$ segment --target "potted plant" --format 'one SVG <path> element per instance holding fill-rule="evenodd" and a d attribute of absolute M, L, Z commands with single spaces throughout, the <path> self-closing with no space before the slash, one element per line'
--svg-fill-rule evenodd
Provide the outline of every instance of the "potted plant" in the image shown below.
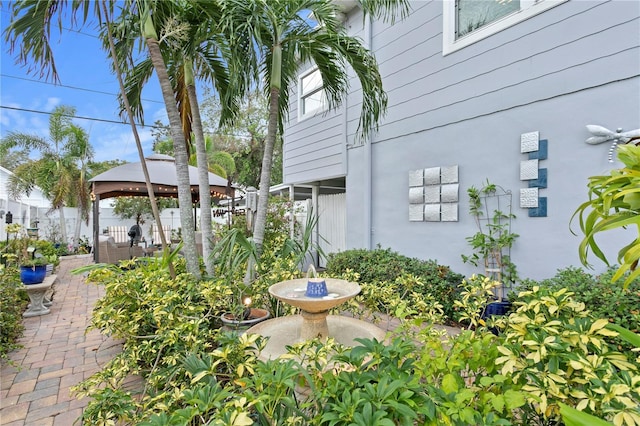
<path fill-rule="evenodd" d="M 43 282 L 47 272 L 47 262 L 46 258 L 42 257 L 35 257 L 29 260 L 25 260 L 21 261 L 20 268 L 20 278 L 22 283 L 26 285 L 38 284 Z"/>
<path fill-rule="evenodd" d="M 245 281 L 245 276 L 248 276 L 248 265 L 256 266 L 258 257 L 255 243 L 244 235 L 240 229 L 235 228 L 228 231 L 215 247 L 212 254 L 215 260 L 216 269 L 219 275 L 224 281 L 226 286 L 233 289 L 233 300 L 229 310 L 221 315 L 221 321 L 229 330 L 244 330 L 270 317 L 269 310 L 252 306 L 253 299 L 251 283 Z"/>
<path fill-rule="evenodd" d="M 28 237 L 20 224 L 11 224 L 7 226 L 6 233 L 16 235 L 12 240 L 8 241 L 5 255 L 5 262 L 14 264 L 20 267 L 20 278 L 23 283 L 28 285 L 42 283 L 46 274 L 46 269 L 47 259 L 37 252 L 37 248 L 33 241 Z"/>
<path fill-rule="evenodd" d="M 466 238 L 474 251 L 472 255 L 468 256 L 462 255 L 463 262 L 478 266 L 483 265 L 486 276 L 500 283 L 499 287 L 495 289 L 494 294 L 496 302 L 488 305 L 486 311 L 487 315 L 503 315 L 507 313 L 510 307 L 506 292 L 517 279 L 517 272 L 515 264 L 511 261 L 510 249 L 519 235 L 511 231 L 511 220 L 516 217 L 511 212 L 511 192 L 487 181 L 482 188 L 471 187 L 467 190 L 470 204 L 469 212 L 474 218 L 479 231 L 472 236 Z"/>

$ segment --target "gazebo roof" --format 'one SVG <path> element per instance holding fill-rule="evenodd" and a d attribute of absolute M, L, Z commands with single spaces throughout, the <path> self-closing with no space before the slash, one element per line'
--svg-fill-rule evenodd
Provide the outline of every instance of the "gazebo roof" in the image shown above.
<path fill-rule="evenodd" d="M 125 196 L 147 196 L 147 191 L 142 166 L 140 162 L 129 163 L 116 167 L 96 176 L 90 180 L 93 184 L 93 193 L 101 199 Z M 170 156 L 161 154 L 154 154 L 145 158 L 150 179 L 156 196 L 167 197 L 177 197 L 177 181 L 174 158 Z M 228 187 L 227 180 L 209 171 L 209 184 L 212 197 L 217 198 L 225 197 L 234 188 Z M 199 198 L 199 185 L 198 168 L 189 165 L 189 176 L 193 202 L 197 202 Z"/>

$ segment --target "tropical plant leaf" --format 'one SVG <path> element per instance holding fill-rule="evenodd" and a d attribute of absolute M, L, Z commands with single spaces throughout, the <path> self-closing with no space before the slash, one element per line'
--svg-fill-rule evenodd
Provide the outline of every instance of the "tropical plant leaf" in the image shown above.
<path fill-rule="evenodd" d="M 559 403 L 560 407 L 560 412 L 562 416 L 564 422 L 566 426 L 611 426 L 611 423 L 584 412 L 577 410 L 562 403 Z"/>

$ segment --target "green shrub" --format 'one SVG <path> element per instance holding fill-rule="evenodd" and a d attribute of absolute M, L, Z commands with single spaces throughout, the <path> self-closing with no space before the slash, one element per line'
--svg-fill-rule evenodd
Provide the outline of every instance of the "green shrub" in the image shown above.
<path fill-rule="evenodd" d="M 640 333 L 640 278 L 630 283 L 626 290 L 622 286 L 623 277 L 617 283 L 612 283 L 611 279 L 616 270 L 610 269 L 604 274 L 595 276 L 578 267 L 568 267 L 557 271 L 554 277 L 540 281 L 530 280 L 524 280 L 519 288 L 523 290 L 531 290 L 534 286 L 538 286 L 555 290 L 566 288 L 574 294 L 573 298 L 578 302 L 583 302 L 594 318 L 606 318 L 611 322 L 619 324 L 636 333 Z"/>
<path fill-rule="evenodd" d="M 426 296 L 433 297 L 443 308 L 445 319 L 449 321 L 455 321 L 454 301 L 458 299 L 458 286 L 463 280 L 463 275 L 454 272 L 447 266 L 439 265 L 435 260 L 422 260 L 415 258 L 410 258 L 387 249 L 378 248 L 374 250 L 355 249 L 329 255 L 325 276 L 340 276 L 349 271 L 359 274 L 359 283 L 374 285 L 385 283 L 397 283 L 393 290 L 402 295 L 409 295 L 414 292 Z M 401 279 L 410 275 L 419 278 L 413 281 Z"/>
<path fill-rule="evenodd" d="M 24 327 L 22 320 L 22 314 L 28 302 L 28 297 L 24 291 L 20 291 L 21 286 L 18 269 L 11 267 L 0 267 L 0 359 L 4 359 L 11 350 L 17 348 L 16 341 L 22 334 Z"/>
<path fill-rule="evenodd" d="M 560 424 L 560 402 L 612 422 L 616 425 L 626 424 L 631 425 L 640 424 L 640 380 L 638 360 L 617 351 L 615 345 L 609 344 L 609 339 L 619 340 L 617 332 L 607 328 L 608 319 L 595 319 L 582 303 L 574 299 L 574 294 L 565 288 L 555 289 L 533 286 L 531 290 L 520 293 L 515 304 L 516 310 L 504 321 L 503 338 L 497 349 L 502 356 L 494 361 L 502 373 L 525 391 L 529 408 L 522 413 L 523 424 Z"/>

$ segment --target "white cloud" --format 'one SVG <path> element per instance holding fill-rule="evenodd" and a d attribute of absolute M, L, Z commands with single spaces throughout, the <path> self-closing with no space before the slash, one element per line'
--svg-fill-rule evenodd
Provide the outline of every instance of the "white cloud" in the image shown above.
<path fill-rule="evenodd" d="M 95 160 L 100 161 L 113 160 L 118 159 L 133 162 L 139 161 L 139 158 L 134 137 L 129 127 L 120 125 L 106 125 L 104 126 L 95 126 L 90 135 L 90 140 L 95 152 Z M 138 132 L 145 156 L 152 154 L 153 137 L 149 128 L 139 128 Z"/>
<path fill-rule="evenodd" d="M 56 107 L 61 104 L 61 99 L 56 97 L 48 97 L 46 101 L 44 108 L 45 111 L 51 111 Z"/>

